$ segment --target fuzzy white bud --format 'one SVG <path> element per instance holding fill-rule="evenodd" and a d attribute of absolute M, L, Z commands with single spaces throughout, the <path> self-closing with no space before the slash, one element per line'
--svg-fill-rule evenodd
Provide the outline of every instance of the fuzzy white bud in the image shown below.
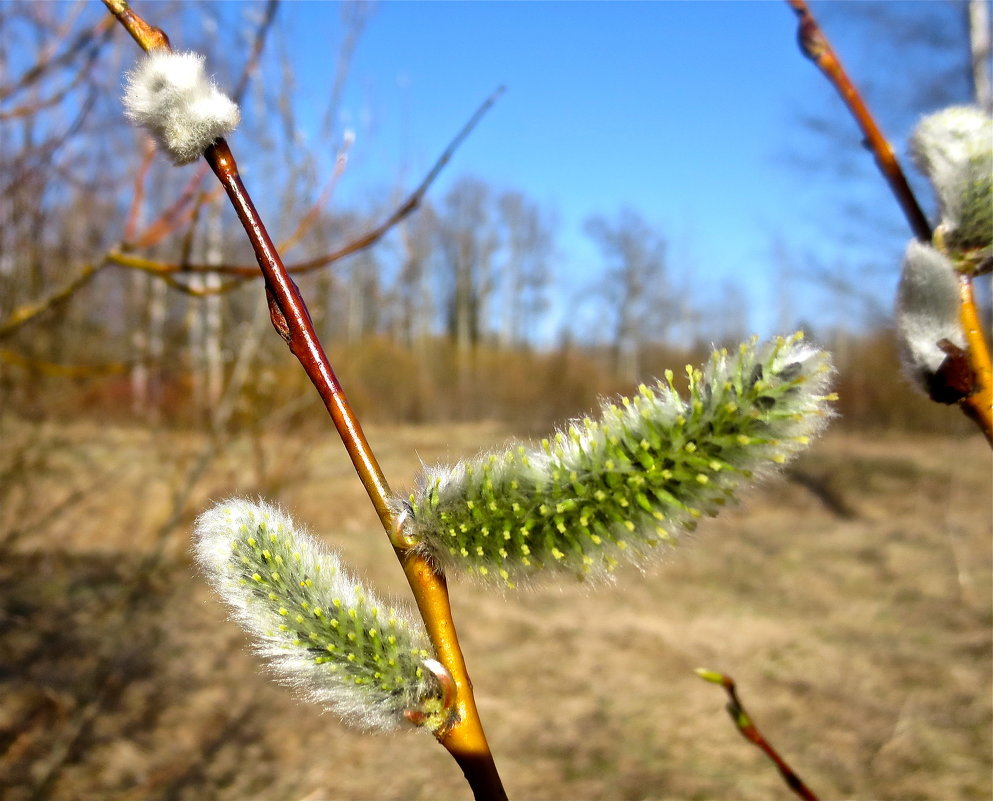
<path fill-rule="evenodd" d="M 959 348 L 964 348 L 966 343 L 959 315 L 959 278 L 948 258 L 929 245 L 913 240 L 907 246 L 898 290 L 896 320 L 905 369 L 922 390 L 929 393 L 931 381 L 948 354 L 939 344 L 946 341 Z"/>
<path fill-rule="evenodd" d="M 197 160 L 206 148 L 216 139 L 233 131 L 241 120 L 238 105 L 217 88 L 204 71 L 204 56 L 191 52 L 174 52 L 158 50 L 147 54 L 127 76 L 127 85 L 123 98 L 126 115 L 132 122 L 149 130 L 160 147 L 176 165 L 187 164 Z"/>
<path fill-rule="evenodd" d="M 918 167 L 932 182 L 940 207 L 940 225 L 946 245 L 954 251 L 988 248 L 993 240 L 993 118 L 977 107 L 956 105 L 923 118 L 911 136 L 911 152 Z"/>

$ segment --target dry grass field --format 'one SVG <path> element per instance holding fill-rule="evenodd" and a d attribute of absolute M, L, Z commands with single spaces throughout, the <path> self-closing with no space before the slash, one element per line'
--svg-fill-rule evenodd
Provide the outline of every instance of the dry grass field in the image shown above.
<path fill-rule="evenodd" d="M 502 595 L 453 579 L 454 610 L 485 724 L 508 791 L 513 799 L 791 799 L 765 757 L 739 737 L 723 710 L 724 693 L 694 676 L 693 667 L 705 666 L 732 674 L 754 719 L 822 799 L 989 800 L 991 794 L 991 461 L 981 437 L 868 435 L 833 432 L 814 446 L 799 468 L 846 503 L 850 514 L 840 516 L 798 481 L 773 481 L 712 521 L 649 573 L 624 572 L 608 587 L 566 586 Z M 383 594 L 404 595 L 402 573 L 333 432 L 266 438 L 235 437 L 216 447 L 200 435 L 93 424 L 32 423 L 6 418 L 0 426 L 0 786 L 8 801 L 35 799 L 272 799 L 468 799 L 469 793 L 455 764 L 428 735 L 375 736 L 352 733 L 261 675 L 244 639 L 199 577 L 189 555 L 190 524 L 209 501 L 240 493 L 271 497 L 344 553 L 347 561 Z M 398 490 L 412 481 L 419 461 L 449 460 L 505 441 L 510 434 L 493 424 L 425 427 L 371 427 L 368 436 Z"/>

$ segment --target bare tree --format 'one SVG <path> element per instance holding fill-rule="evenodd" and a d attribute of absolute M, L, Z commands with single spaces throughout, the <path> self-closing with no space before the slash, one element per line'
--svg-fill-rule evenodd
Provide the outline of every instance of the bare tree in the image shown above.
<path fill-rule="evenodd" d="M 615 372 L 626 381 L 635 381 L 639 373 L 639 353 L 644 342 L 664 340 L 668 321 L 672 319 L 673 305 L 667 297 L 665 267 L 665 242 L 661 234 L 634 210 L 625 207 L 612 220 L 604 216 L 593 216 L 585 222 L 586 233 L 597 243 L 603 257 L 605 268 L 602 283 L 604 310 L 611 333 L 611 345 Z"/>
<path fill-rule="evenodd" d="M 432 331 L 432 323 L 436 310 L 429 284 L 432 255 L 432 239 L 436 234 L 438 223 L 436 214 L 430 205 L 425 205 L 417 215 L 403 222 L 398 228 L 401 251 L 401 263 L 397 281 L 398 330 L 397 335 L 402 343 L 417 350 L 422 349 Z"/>
<path fill-rule="evenodd" d="M 484 336 L 487 314 L 492 286 L 492 259 L 498 245 L 489 207 L 490 190 L 486 184 L 475 178 L 464 177 L 457 181 L 445 197 L 439 224 L 439 235 L 442 257 L 442 291 L 445 302 L 446 329 L 460 353 L 466 353 Z"/>
<path fill-rule="evenodd" d="M 519 191 L 508 191 L 499 196 L 497 203 L 503 259 L 500 264 L 501 303 L 500 342 L 506 347 L 526 344 L 538 317 L 547 307 L 546 293 L 550 277 L 549 263 L 553 249 L 553 224 L 536 204 Z"/>
<path fill-rule="evenodd" d="M 991 59 L 993 59 L 993 45 L 991 41 L 989 0 L 968 0 L 968 19 L 973 88 L 975 103 L 988 112 L 993 114 L 993 88 L 991 88 Z"/>

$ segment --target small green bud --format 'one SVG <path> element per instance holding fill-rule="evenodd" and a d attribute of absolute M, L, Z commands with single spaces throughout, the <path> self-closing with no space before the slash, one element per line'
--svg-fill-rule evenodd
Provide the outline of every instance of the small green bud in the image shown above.
<path fill-rule="evenodd" d="M 338 556 L 298 529 L 287 515 L 265 503 L 236 499 L 219 504 L 199 517 L 195 526 L 195 555 L 215 589 L 233 611 L 233 617 L 253 636 L 255 650 L 265 659 L 281 681 L 339 715 L 345 723 L 365 730 L 393 730 L 411 721 L 436 731 L 449 724 L 450 695 L 440 678 L 445 670 L 432 658 L 432 649 L 423 628 L 398 609 L 386 607 L 343 569 Z M 266 550 L 258 546 L 261 541 L 270 543 Z"/>
<path fill-rule="evenodd" d="M 704 668 L 696 668 L 694 671 L 700 678 L 708 682 L 720 685 L 724 685 L 726 682 L 726 678 L 723 673 Z"/>
<path fill-rule="evenodd" d="M 551 445 L 547 439 L 537 449 L 513 448 L 495 458 L 488 454 L 457 466 L 427 469 L 409 503 L 395 499 L 396 510 L 406 514 L 406 532 L 430 558 L 443 566 L 502 580 L 510 586 L 543 573 L 605 577 L 621 559 L 640 565 L 658 556 L 680 531 L 691 530 L 700 514 L 714 515 L 749 477 L 765 475 L 799 451 L 829 418 L 827 387 L 831 372 L 827 354 L 807 345 L 798 334 L 757 347 L 754 340 L 732 354 L 716 352 L 704 370 L 689 369 L 690 397 L 682 400 L 667 380 L 642 390 L 633 398 L 602 406 L 600 422 L 576 421 Z M 504 539 L 485 536 L 486 530 L 506 532 Z"/>

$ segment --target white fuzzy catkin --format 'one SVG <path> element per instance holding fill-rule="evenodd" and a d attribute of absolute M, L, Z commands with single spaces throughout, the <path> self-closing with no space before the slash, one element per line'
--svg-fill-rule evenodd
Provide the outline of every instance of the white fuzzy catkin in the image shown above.
<path fill-rule="evenodd" d="M 159 50 L 148 53 L 127 76 L 127 85 L 123 99 L 126 115 L 134 123 L 149 130 L 160 147 L 177 166 L 194 162 L 213 141 L 232 132 L 241 120 L 238 105 L 219 90 L 204 71 L 204 56 L 191 52 L 175 52 Z"/>
<path fill-rule="evenodd" d="M 266 659 L 282 682 L 298 690 L 307 699 L 327 707 L 348 724 L 364 730 L 387 731 L 410 726 L 410 721 L 435 731 L 447 724 L 450 712 L 442 702 L 443 694 L 434 676 L 437 663 L 423 626 L 400 610 L 384 605 L 343 569 L 337 556 L 295 526 L 291 518 L 269 504 L 234 498 L 216 506 L 199 517 L 195 525 L 196 557 L 218 593 L 233 610 L 233 616 L 253 637 L 255 650 Z"/>
<path fill-rule="evenodd" d="M 426 468 L 418 488 L 407 500 L 395 499 L 395 507 L 405 522 L 405 530 L 432 560 L 443 566 L 510 587 L 549 575 L 605 579 L 621 560 L 644 566 L 671 545 L 703 515 L 714 515 L 740 488 L 798 454 L 830 419 L 830 360 L 826 353 L 803 342 L 800 333 L 764 344 L 744 343 L 734 352 L 716 351 L 703 369 L 688 367 L 689 391 L 684 399 L 675 391 L 672 372 L 653 386 L 642 386 L 636 396 L 604 404 L 598 417 L 577 420 L 538 447 L 514 447 L 502 453 L 486 454 L 452 467 Z"/>
<path fill-rule="evenodd" d="M 947 245 L 953 249 L 988 248 L 993 238 L 993 118 L 976 106 L 953 106 L 930 115 L 921 120 L 911 136 L 910 144 L 912 156 L 919 169 L 930 179 L 938 199 L 940 208 L 940 225 Z"/>
<path fill-rule="evenodd" d="M 945 339 L 963 349 L 966 343 L 959 314 L 959 278 L 950 261 L 932 246 L 913 240 L 907 245 L 897 297 L 896 321 L 905 370 L 922 390 L 928 393 L 930 381 L 947 356 L 938 343 Z"/>

